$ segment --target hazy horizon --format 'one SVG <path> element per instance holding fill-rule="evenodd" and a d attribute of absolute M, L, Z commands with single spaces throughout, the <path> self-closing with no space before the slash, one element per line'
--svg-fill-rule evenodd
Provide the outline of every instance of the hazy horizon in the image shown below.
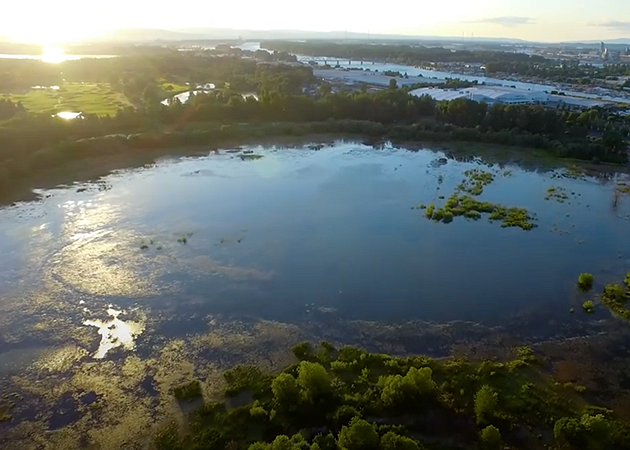
<path fill-rule="evenodd" d="M 335 32 L 346 31 L 355 33 L 447 37 L 478 37 L 519 39 L 542 42 L 609 40 L 630 37 L 630 11 L 624 7 L 624 0 L 603 0 L 576 8 L 575 2 L 568 0 L 545 1 L 539 0 L 480 0 L 476 2 L 452 0 L 447 8 L 438 3 L 422 4 L 408 0 L 401 0 L 392 7 L 378 8 L 357 8 L 354 2 L 334 0 L 323 0 L 314 7 L 296 11 L 295 3 L 287 0 L 270 0 L 264 4 L 250 0 L 241 1 L 236 12 L 232 4 L 215 4 L 210 7 L 200 0 L 189 0 L 181 13 L 175 14 L 170 10 L 154 8 L 155 4 L 144 0 L 134 1 L 112 0 L 95 8 L 88 8 L 83 0 L 60 0 L 54 4 L 40 0 L 8 4 L 2 9 L 6 16 L 14 19 L 0 25 L 0 35 L 22 42 L 46 44 L 85 40 L 119 29 L 151 29 L 178 30 L 200 28 L 214 28 L 270 31 L 277 30 L 292 30 L 308 32 Z"/>

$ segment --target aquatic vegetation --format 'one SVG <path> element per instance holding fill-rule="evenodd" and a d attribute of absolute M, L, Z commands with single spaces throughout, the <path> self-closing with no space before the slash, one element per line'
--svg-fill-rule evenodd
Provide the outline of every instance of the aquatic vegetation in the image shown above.
<path fill-rule="evenodd" d="M 489 219 L 492 221 L 496 220 L 502 222 L 501 226 L 505 228 L 508 227 L 519 227 L 525 230 L 532 230 L 536 225 L 531 222 L 532 218 L 526 209 L 513 207 L 509 208 L 500 205 L 496 205 L 494 211 L 490 214 Z"/>
<path fill-rule="evenodd" d="M 579 275 L 578 280 L 578 288 L 584 292 L 586 292 L 592 289 L 593 284 L 594 280 L 594 276 L 592 274 L 588 273 L 583 273 Z"/>
<path fill-rule="evenodd" d="M 174 389 L 174 396 L 179 400 L 187 400 L 187 401 L 202 397 L 201 385 L 199 381 L 194 380 L 186 384 L 178 387 Z"/>
<path fill-rule="evenodd" d="M 574 179 L 580 179 L 585 178 L 585 176 L 584 172 L 579 166 L 575 165 L 571 165 L 566 168 L 566 169 L 563 175 L 564 177 Z"/>
<path fill-rule="evenodd" d="M 491 172 L 487 172 L 479 169 L 470 169 L 464 172 L 466 179 L 458 186 L 458 190 L 466 192 L 472 195 L 479 195 L 482 193 L 485 186 L 490 184 L 494 180 L 494 176 Z"/>
<path fill-rule="evenodd" d="M 180 236 L 177 240 L 177 242 L 184 244 L 187 244 L 187 236 Z"/>
<path fill-rule="evenodd" d="M 544 200 L 555 200 L 560 203 L 564 203 L 565 201 L 569 199 L 569 195 L 567 194 L 565 189 L 561 187 L 550 187 L 547 189 L 547 193 Z"/>
<path fill-rule="evenodd" d="M 264 157 L 263 155 L 251 154 L 244 154 L 239 156 L 241 160 L 245 161 L 256 160 L 260 159 Z"/>
<path fill-rule="evenodd" d="M 415 208 L 423 210 L 427 208 L 427 206 L 423 204 L 420 204 Z"/>
<path fill-rule="evenodd" d="M 270 375 L 249 366 L 238 366 L 225 374 L 230 397 L 247 393 L 248 403 L 237 408 L 223 403 L 206 403 L 194 413 L 186 436 L 180 436 L 167 426 L 155 441 L 158 450 L 190 448 L 237 448 L 255 450 L 296 449 L 317 449 L 386 450 L 440 448 L 427 443 L 449 440 L 450 448 L 475 448 L 491 450 L 506 448 L 521 448 L 521 436 L 513 430 L 527 429 L 551 436 L 547 448 L 597 450 L 604 448 L 630 450 L 630 426 L 600 408 L 596 410 L 584 401 L 577 401 L 565 390 L 574 387 L 554 382 L 540 373 L 541 368 L 527 363 L 535 358 L 531 349 L 524 347 L 515 350 L 520 359 L 506 362 L 483 361 L 475 364 L 462 359 L 434 360 L 424 356 L 397 357 L 384 354 L 375 354 L 353 347 L 335 348 L 326 342 L 318 347 L 305 343 L 292 348 L 299 361 L 278 374 Z M 427 417 L 455 417 L 459 418 L 457 427 L 433 427 L 427 421 Z M 596 439 L 580 439 L 585 445 L 569 446 L 586 430 L 598 430 Z M 307 434 L 298 430 L 316 430 Z"/>
<path fill-rule="evenodd" d="M 150 247 L 146 244 L 141 244 L 140 249 L 142 250 L 146 250 Z"/>
<path fill-rule="evenodd" d="M 630 311 L 627 307 L 628 300 L 630 299 L 630 272 L 624 281 L 625 288 L 618 284 L 609 284 L 605 286 L 604 291 L 601 295 L 602 303 L 610 309 L 613 313 L 626 320 L 630 321 Z"/>
<path fill-rule="evenodd" d="M 592 301 L 588 300 L 583 302 L 582 307 L 585 312 L 590 314 L 594 313 L 594 305 Z"/>
<path fill-rule="evenodd" d="M 500 221 L 502 227 L 519 227 L 524 230 L 531 230 L 536 226 L 533 222 L 533 217 L 526 209 L 513 207 L 509 208 L 501 205 L 479 201 L 468 195 L 460 195 L 461 192 L 466 192 L 472 195 L 478 195 L 482 193 L 483 187 L 492 182 L 495 177 L 492 173 L 473 168 L 464 172 L 467 178 L 456 188 L 455 192 L 446 201 L 443 207 L 436 209 L 433 202 L 424 213 L 427 218 L 438 222 L 449 223 L 457 216 L 462 216 L 474 220 L 480 219 L 482 214 L 489 214 L 489 221 Z M 441 195 L 440 200 L 445 198 Z"/>
<path fill-rule="evenodd" d="M 530 230 L 536 226 L 532 222 L 533 218 L 526 209 L 516 208 L 510 208 L 486 202 L 481 202 L 468 196 L 463 196 L 459 197 L 454 193 L 446 202 L 444 207 L 436 210 L 431 209 L 431 216 L 428 209 L 426 216 L 433 220 L 448 223 L 456 216 L 464 216 L 476 220 L 480 218 L 482 213 L 488 213 L 490 221 L 501 221 L 501 227 L 519 227 L 525 230 Z M 434 207 L 433 203 L 430 207 Z"/>
<path fill-rule="evenodd" d="M 444 180 L 444 179 L 443 175 L 439 174 L 441 175 L 438 175 L 438 184 L 442 184 Z"/>
<path fill-rule="evenodd" d="M 9 403 L 5 404 L 0 403 L 0 423 L 5 422 L 11 421 L 13 418 L 11 414 L 9 414 L 9 412 L 14 405 L 13 402 L 7 402 Z"/>

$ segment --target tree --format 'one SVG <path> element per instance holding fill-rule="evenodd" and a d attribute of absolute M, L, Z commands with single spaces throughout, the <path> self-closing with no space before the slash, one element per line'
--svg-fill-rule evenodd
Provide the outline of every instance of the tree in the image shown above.
<path fill-rule="evenodd" d="M 391 78 L 389 82 L 389 89 L 394 90 L 396 90 L 398 86 L 397 81 L 395 78 Z"/>
<path fill-rule="evenodd" d="M 303 390 L 307 398 L 314 401 L 329 394 L 331 391 L 331 387 L 330 378 L 324 367 L 320 364 L 306 361 L 302 361 L 298 368 L 298 374 L 297 383 Z"/>
<path fill-rule="evenodd" d="M 489 385 L 483 385 L 475 396 L 474 405 L 475 412 L 478 424 L 482 424 L 488 422 L 490 418 L 494 415 L 494 412 L 498 405 L 498 395 Z"/>
<path fill-rule="evenodd" d="M 381 439 L 381 448 L 384 450 L 420 450 L 421 448 L 417 442 L 410 438 L 398 435 L 393 432 L 387 432 Z"/>
<path fill-rule="evenodd" d="M 413 403 L 432 393 L 435 388 L 435 383 L 432 379 L 432 369 L 428 367 L 419 368 L 411 367 L 405 376 L 395 375 L 384 377 L 379 380 L 379 385 L 381 388 L 381 399 L 385 405 L 390 406 Z"/>
<path fill-rule="evenodd" d="M 356 418 L 350 422 L 349 426 L 343 426 L 339 434 L 338 443 L 342 450 L 374 450 L 378 449 L 379 443 L 379 437 L 375 426 L 362 419 Z"/>
<path fill-rule="evenodd" d="M 502 438 L 500 432 L 497 428 L 492 425 L 490 425 L 480 431 L 480 439 L 483 450 L 500 450 L 503 446 Z"/>
<path fill-rule="evenodd" d="M 272 383 L 272 389 L 277 405 L 280 409 L 289 410 L 293 409 L 298 404 L 300 397 L 300 391 L 295 378 L 289 374 L 285 373 L 282 373 L 275 378 Z"/>

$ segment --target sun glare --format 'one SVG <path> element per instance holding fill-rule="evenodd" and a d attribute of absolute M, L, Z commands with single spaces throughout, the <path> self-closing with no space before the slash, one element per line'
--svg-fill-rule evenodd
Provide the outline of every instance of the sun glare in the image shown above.
<path fill-rule="evenodd" d="M 42 56 L 41 60 L 44 62 L 57 64 L 65 61 L 67 58 L 62 47 L 54 46 L 47 45 L 42 47 Z"/>

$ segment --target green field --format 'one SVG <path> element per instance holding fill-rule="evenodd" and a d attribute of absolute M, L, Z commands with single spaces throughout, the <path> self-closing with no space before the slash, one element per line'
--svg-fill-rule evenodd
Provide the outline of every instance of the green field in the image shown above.
<path fill-rule="evenodd" d="M 85 114 L 95 114 L 100 116 L 115 115 L 118 110 L 126 106 L 132 106 L 125 95 L 113 89 L 109 83 L 66 83 L 58 89 L 33 89 L 24 93 L 1 93 L 3 98 L 16 102 L 21 102 L 28 111 L 36 113 L 49 113 L 54 114 L 65 111 L 74 112 L 81 112 Z"/>
<path fill-rule="evenodd" d="M 163 82 L 160 86 L 161 88 L 165 93 L 175 95 L 190 90 L 190 86 L 168 82 Z"/>

